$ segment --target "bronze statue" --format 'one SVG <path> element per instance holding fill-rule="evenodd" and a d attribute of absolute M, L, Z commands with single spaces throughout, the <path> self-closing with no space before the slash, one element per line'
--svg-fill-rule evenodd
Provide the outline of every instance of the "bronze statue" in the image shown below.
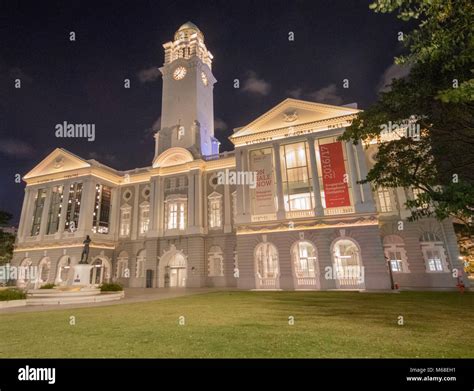
<path fill-rule="evenodd" d="M 88 234 L 83 242 L 84 245 L 83 250 L 81 255 L 81 259 L 79 263 L 80 264 L 87 264 L 89 253 L 89 247 L 91 240 L 89 236 Z"/>

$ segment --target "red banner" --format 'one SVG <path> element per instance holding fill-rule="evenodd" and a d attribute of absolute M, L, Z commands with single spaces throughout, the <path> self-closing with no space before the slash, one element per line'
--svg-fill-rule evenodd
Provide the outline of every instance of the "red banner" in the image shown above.
<path fill-rule="evenodd" d="M 342 142 L 336 142 L 319 146 L 322 172 L 323 184 L 325 196 L 326 207 L 328 208 L 350 206 L 350 200 L 345 170 L 342 146 Z"/>

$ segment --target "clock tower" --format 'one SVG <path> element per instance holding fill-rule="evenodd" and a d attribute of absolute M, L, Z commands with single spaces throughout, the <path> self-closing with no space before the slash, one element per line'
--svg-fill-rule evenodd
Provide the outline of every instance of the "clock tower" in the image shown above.
<path fill-rule="evenodd" d="M 180 27 L 174 36 L 174 40 L 164 44 L 165 54 L 164 64 L 160 69 L 163 81 L 161 123 L 161 128 L 155 136 L 155 158 L 167 149 L 174 147 L 181 147 L 190 151 L 195 158 L 219 153 L 219 143 L 214 135 L 213 86 L 216 81 L 212 73 L 212 55 L 207 49 L 204 42 L 204 36 L 197 26 L 189 21 Z"/>

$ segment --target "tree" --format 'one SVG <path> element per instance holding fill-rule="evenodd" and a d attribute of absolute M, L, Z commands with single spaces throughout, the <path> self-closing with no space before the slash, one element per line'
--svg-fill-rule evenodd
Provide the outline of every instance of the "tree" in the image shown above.
<path fill-rule="evenodd" d="M 394 61 L 411 68 L 407 78 L 393 80 L 388 91 L 381 93 L 378 101 L 366 111 L 360 113 L 340 139 L 378 143 L 377 162 L 362 183 L 370 182 L 375 186 L 413 188 L 422 190 L 418 197 L 407 201 L 406 206 L 412 211 L 411 220 L 427 216 L 434 216 L 439 219 L 454 217 L 471 228 L 474 212 L 474 109 L 473 105 L 474 91 L 473 69 L 474 59 L 474 6 L 470 0 L 378 0 L 369 6 L 377 12 L 398 12 L 398 17 L 405 21 L 418 21 L 418 26 L 404 36 L 407 53 Z M 389 138 L 385 130 L 397 124 L 398 128 Z"/>
<path fill-rule="evenodd" d="M 15 235 L 5 232 L 2 230 L 1 226 L 5 226 L 11 220 L 12 216 L 11 214 L 0 210 L 0 265 L 10 262 L 12 258 L 15 238 Z"/>

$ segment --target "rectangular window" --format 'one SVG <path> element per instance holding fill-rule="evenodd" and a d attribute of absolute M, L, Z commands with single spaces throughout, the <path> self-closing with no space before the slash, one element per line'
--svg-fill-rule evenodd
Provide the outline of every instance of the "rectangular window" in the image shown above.
<path fill-rule="evenodd" d="M 72 232 L 77 230 L 80 212 L 81 199 L 82 195 L 82 183 L 76 182 L 70 185 L 69 189 L 69 193 L 67 211 L 65 223 L 65 229 Z"/>
<path fill-rule="evenodd" d="M 401 253 L 397 251 L 390 251 L 389 254 L 391 268 L 393 272 L 403 272 Z"/>
<path fill-rule="evenodd" d="M 173 201 L 168 203 L 168 214 L 167 229 L 171 230 L 174 229 L 184 230 L 186 225 L 185 214 L 186 208 L 185 201 Z"/>
<path fill-rule="evenodd" d="M 380 207 L 380 211 L 383 213 L 392 211 L 392 207 L 389 189 L 385 188 L 379 188 L 377 191 Z"/>
<path fill-rule="evenodd" d="M 129 236 L 130 232 L 131 213 L 131 209 L 130 207 L 126 207 L 121 209 L 120 224 L 120 236 Z"/>
<path fill-rule="evenodd" d="M 426 250 L 426 254 L 428 259 L 428 266 L 430 271 L 436 271 L 434 272 L 443 271 L 443 267 L 442 262 L 440 258 L 439 253 L 437 250 Z"/>
<path fill-rule="evenodd" d="M 221 227 L 222 222 L 221 219 L 221 215 L 222 201 L 221 197 L 215 196 L 217 197 L 210 198 L 208 203 L 210 204 L 208 205 L 209 211 L 209 224 L 210 228 L 217 228 Z"/>
<path fill-rule="evenodd" d="M 35 204 L 34 208 L 33 219 L 31 230 L 31 236 L 36 236 L 40 233 L 40 229 L 45 200 L 46 198 L 46 189 L 38 189 L 35 200 Z"/>
<path fill-rule="evenodd" d="M 47 235 L 54 234 L 58 231 L 60 218 L 61 217 L 63 197 L 63 186 L 56 186 L 52 188 L 51 198 L 51 202 L 48 215 Z"/>
<path fill-rule="evenodd" d="M 97 183 L 96 187 L 94 207 L 93 213 L 93 217 L 92 232 L 97 233 L 103 234 L 107 234 L 109 231 L 110 207 L 111 207 L 111 188 L 107 186 L 98 184 Z"/>
<path fill-rule="evenodd" d="M 311 177 L 312 177 L 309 159 L 309 147 L 307 142 L 300 142 L 281 146 L 280 148 L 282 175 L 285 209 L 286 211 L 309 210 L 313 208 L 313 199 Z"/>
<path fill-rule="evenodd" d="M 144 204 L 140 206 L 140 215 L 139 232 L 142 236 L 143 235 L 147 232 L 148 232 L 150 219 L 149 214 L 150 208 L 149 204 Z"/>

